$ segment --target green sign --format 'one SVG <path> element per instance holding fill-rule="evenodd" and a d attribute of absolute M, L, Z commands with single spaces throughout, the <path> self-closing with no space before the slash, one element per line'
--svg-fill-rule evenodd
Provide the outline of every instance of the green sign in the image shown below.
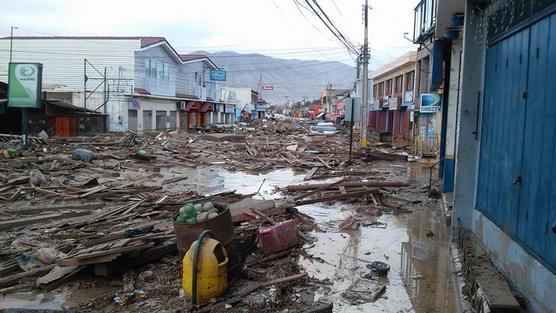
<path fill-rule="evenodd" d="M 10 63 L 9 66 L 8 107 L 17 108 L 41 108 L 41 103 L 42 70 L 42 64 L 38 63 Z"/>

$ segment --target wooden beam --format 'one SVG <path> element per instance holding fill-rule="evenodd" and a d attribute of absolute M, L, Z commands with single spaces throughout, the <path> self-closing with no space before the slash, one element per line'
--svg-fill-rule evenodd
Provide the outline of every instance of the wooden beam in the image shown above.
<path fill-rule="evenodd" d="M 346 187 L 404 187 L 408 186 L 408 183 L 404 181 L 353 181 L 349 182 L 344 182 L 338 185 Z M 317 189 L 322 190 L 330 190 L 337 189 L 338 184 L 333 183 L 331 184 L 312 184 L 290 185 L 286 186 L 285 189 L 290 192 L 293 191 L 305 191 Z"/>
<path fill-rule="evenodd" d="M 374 193 L 378 191 L 378 188 L 368 188 L 370 189 L 353 192 L 351 192 L 344 194 L 337 194 L 333 195 L 325 196 L 321 198 L 296 201 L 296 206 L 324 202 L 337 200 L 341 200 L 359 197 L 368 194 Z"/>
<path fill-rule="evenodd" d="M 31 277 L 38 276 L 44 274 L 48 272 L 53 269 L 55 265 L 51 264 L 34 269 L 24 272 L 1 278 L 0 279 L 0 288 L 1 288 L 17 284 L 21 279 Z"/>

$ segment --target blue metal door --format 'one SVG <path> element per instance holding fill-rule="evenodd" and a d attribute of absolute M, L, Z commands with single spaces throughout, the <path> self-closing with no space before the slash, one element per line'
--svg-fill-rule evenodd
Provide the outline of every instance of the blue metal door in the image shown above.
<path fill-rule="evenodd" d="M 556 14 L 553 14 L 510 36 L 489 47 L 487 53 L 485 76 L 485 85 L 478 184 L 476 207 L 492 221 L 518 242 L 551 270 L 556 272 L 556 234 L 552 228 L 556 223 L 556 91 L 553 76 L 556 72 Z"/>
<path fill-rule="evenodd" d="M 516 181 L 521 174 L 521 163 L 523 144 L 523 126 L 525 110 L 525 100 L 522 96 L 526 89 L 527 75 L 528 31 L 522 31 L 499 43 L 488 48 L 487 53 L 483 115 L 479 173 L 476 207 L 507 233 L 515 232 L 519 200 L 519 186 Z"/>
<path fill-rule="evenodd" d="M 530 30 L 529 65 L 529 70 L 527 92 L 527 101 L 525 117 L 524 148 L 523 158 L 521 192 L 517 230 L 517 238 L 547 263 L 556 268 L 556 235 L 551 228 L 556 222 L 556 88 L 554 77 L 556 73 L 556 15 L 552 15 L 531 26 Z"/>

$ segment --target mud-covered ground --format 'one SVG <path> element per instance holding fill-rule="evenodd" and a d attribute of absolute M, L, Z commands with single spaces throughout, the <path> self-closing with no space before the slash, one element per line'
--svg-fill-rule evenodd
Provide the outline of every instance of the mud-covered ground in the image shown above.
<path fill-rule="evenodd" d="M 300 271 L 308 274 L 306 278 L 288 284 L 262 288 L 250 294 L 238 304 L 225 306 L 223 310 L 227 312 L 248 312 L 254 310 L 261 312 L 292 311 L 303 311 L 311 304 L 319 299 L 334 303 L 334 312 L 454 312 L 454 301 L 449 278 L 447 244 L 449 233 L 444 225 L 439 200 L 427 198 L 429 171 L 426 166 L 415 162 L 396 162 L 377 161 L 368 163 L 369 167 L 393 179 L 408 179 L 411 186 L 390 191 L 403 200 L 400 208 L 376 208 L 371 206 L 341 202 L 324 203 L 301 206 L 298 210 L 314 219 L 318 229 L 308 233 L 314 240 L 296 248 L 285 258 L 276 261 L 269 267 L 254 265 L 244 271 L 244 275 L 255 282 L 258 274 L 272 272 L 279 278 Z M 156 263 L 147 265 L 124 274 L 133 278 L 136 290 L 142 290 L 145 296 L 124 305 L 115 304 L 111 297 L 124 287 L 121 277 L 99 278 L 85 272 L 80 280 L 45 293 L 13 294 L 0 298 L 0 307 L 40 308 L 44 309 L 101 312 L 174 312 L 190 307 L 187 299 L 180 295 L 181 281 L 181 261 L 179 255 L 169 255 Z M 256 175 L 239 172 L 230 172 L 215 165 L 207 168 L 184 170 L 189 178 L 182 183 L 194 187 L 201 193 L 235 190 L 244 194 L 255 193 L 266 177 L 258 197 L 268 199 L 282 196 L 275 188 L 303 182 L 304 172 L 295 172 L 288 168 Z M 386 283 L 386 290 L 374 302 L 346 297 L 343 292 L 361 277 L 376 284 Z M 367 266 L 374 261 L 386 262 L 391 268 L 387 277 L 375 278 Z M 342 230 L 339 225 L 353 215 L 360 223 L 356 229 Z M 241 283 L 231 284 L 230 289 L 240 289 L 244 287 Z M 174 187 L 179 190 L 181 182 Z"/>

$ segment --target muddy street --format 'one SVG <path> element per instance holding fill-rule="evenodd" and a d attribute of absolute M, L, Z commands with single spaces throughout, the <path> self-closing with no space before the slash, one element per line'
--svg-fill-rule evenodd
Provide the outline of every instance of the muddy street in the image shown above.
<path fill-rule="evenodd" d="M 307 136 L 303 125 L 293 121 L 257 126 L 252 130 L 196 136 L 162 133 L 152 137 L 131 135 L 104 139 L 87 144 L 82 141 L 53 143 L 48 147 L 49 157 L 37 146 L 35 154 L 4 160 L 18 163 L 35 162 L 35 169 L 46 177 L 40 188 L 19 178 L 28 170 L 23 166 L 6 173 L 3 195 L 12 201 L 2 206 L 2 235 L 3 255 L 0 309 L 42 309 L 58 311 L 113 312 L 169 312 L 192 308 L 189 295 L 184 294 L 182 258 L 187 250 L 176 249 L 175 217 L 182 204 L 211 202 L 230 211 L 235 231 L 234 248 L 227 248 L 228 255 L 238 254 L 240 262 L 231 272 L 226 292 L 197 308 L 199 312 L 295 311 L 310 312 L 320 305 L 338 312 L 453 312 L 455 306 L 447 261 L 449 236 L 440 200 L 429 196 L 429 165 L 409 160 L 404 152 L 377 146 L 371 155 L 355 154 L 353 166 L 345 166 L 345 132 L 332 136 Z M 278 251 L 266 251 L 261 248 L 260 230 L 286 220 L 294 220 L 299 232 L 298 244 Z M 89 163 L 72 160 L 64 154 L 75 147 L 91 147 L 101 157 Z M 48 211 L 37 213 L 31 218 L 23 212 L 35 212 L 30 205 L 46 207 Z M 44 251 L 56 251 L 58 256 L 44 263 Z M 433 174 L 431 190 L 436 191 L 437 180 Z M 384 272 L 377 271 L 377 263 L 389 268 Z M 79 210 L 76 201 L 81 205 L 100 205 Z M 284 129 L 286 133 L 276 133 L 275 128 Z M 70 212 L 77 215 L 59 219 Z M 33 218 L 45 221 L 39 225 Z"/>

